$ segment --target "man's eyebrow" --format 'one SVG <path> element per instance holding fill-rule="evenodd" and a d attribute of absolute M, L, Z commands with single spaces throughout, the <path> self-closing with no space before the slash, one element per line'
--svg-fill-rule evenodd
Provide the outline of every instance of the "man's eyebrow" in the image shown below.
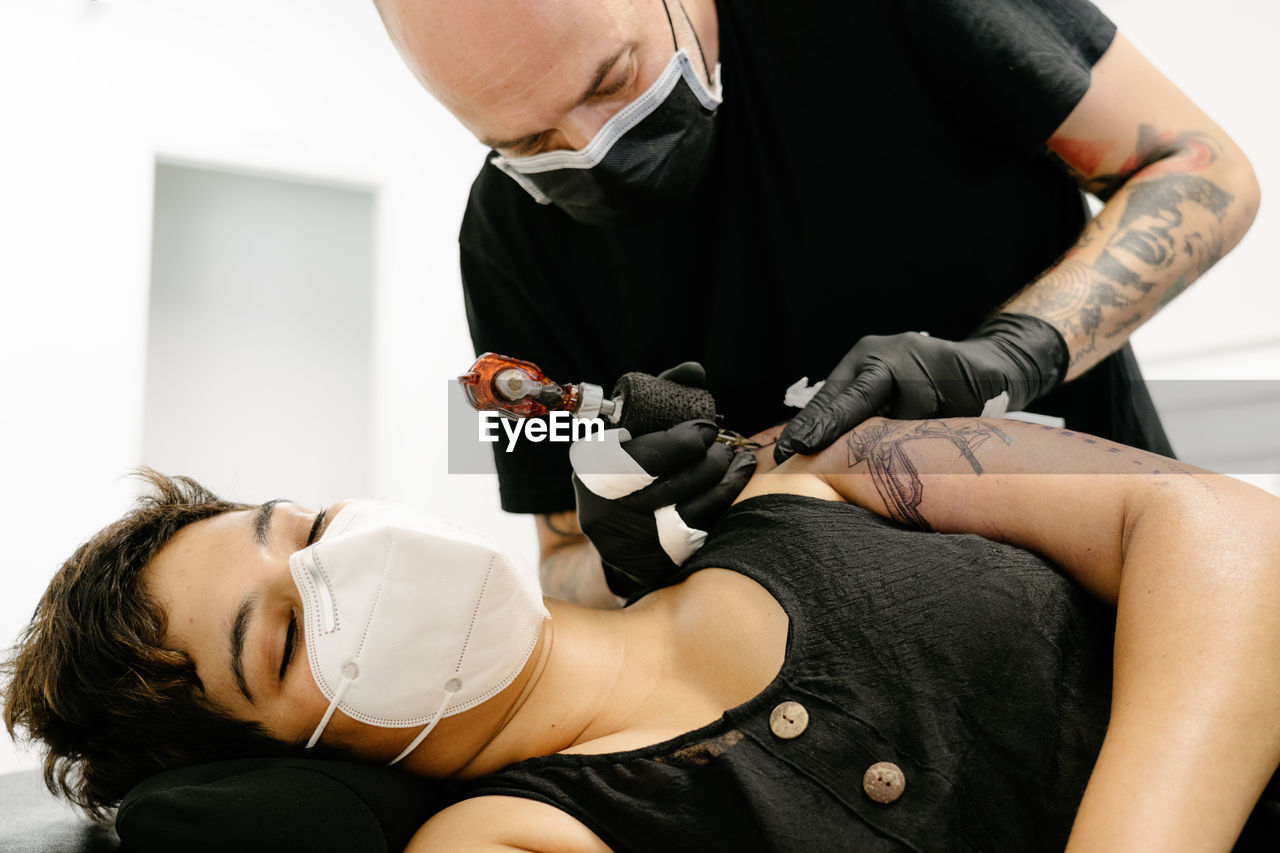
<path fill-rule="evenodd" d="M 627 42 L 612 54 L 604 59 L 598 66 L 592 79 L 574 105 L 576 107 L 588 101 L 596 92 L 605 79 L 625 53 L 633 47 L 633 42 Z M 548 131 L 544 130 L 511 139 L 500 139 L 482 138 L 481 142 L 492 149 L 519 149 L 532 142 Z"/>
<path fill-rule="evenodd" d="M 230 634 L 231 668 L 237 685 L 240 691 L 251 704 L 256 704 L 247 683 L 244 672 L 243 657 L 245 640 L 250 616 L 258 600 L 257 593 L 249 593 L 242 601 L 237 611 Z"/>
<path fill-rule="evenodd" d="M 282 502 L 287 502 L 282 499 L 274 499 L 264 503 L 259 507 L 254 520 L 254 536 L 256 544 L 262 548 L 268 547 L 268 542 L 271 518 L 275 505 Z"/>

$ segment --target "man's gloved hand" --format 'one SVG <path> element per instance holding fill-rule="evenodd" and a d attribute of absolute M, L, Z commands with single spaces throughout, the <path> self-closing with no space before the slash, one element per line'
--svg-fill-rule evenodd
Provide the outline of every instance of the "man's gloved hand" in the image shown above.
<path fill-rule="evenodd" d="M 573 479 L 580 525 L 601 556 L 610 589 L 617 595 L 628 596 L 663 583 L 703 543 L 707 530 L 746 485 L 756 464 L 750 451 L 735 452 L 714 441 L 719 429 L 709 420 L 691 420 L 662 431 L 631 438 L 626 430 L 608 430 L 605 441 L 579 440 L 569 448 L 574 470 Z"/>
<path fill-rule="evenodd" d="M 795 453 L 812 454 L 829 446 L 836 438 L 864 420 L 885 410 L 892 418 L 920 418 L 980 415 L 987 402 L 1007 392 L 1009 410 L 1018 410 L 1059 385 L 1067 372 L 1069 351 L 1064 339 L 1052 325 L 1038 318 L 1021 314 L 997 314 L 987 319 L 966 341 L 953 342 L 915 333 L 863 337 L 839 363 L 810 402 L 785 426 L 774 448 L 774 458 L 779 463 Z"/>

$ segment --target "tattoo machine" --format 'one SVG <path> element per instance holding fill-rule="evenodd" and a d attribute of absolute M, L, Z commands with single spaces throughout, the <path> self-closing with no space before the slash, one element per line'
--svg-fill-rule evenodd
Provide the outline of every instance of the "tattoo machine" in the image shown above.
<path fill-rule="evenodd" d="M 639 372 L 625 373 L 616 383 L 611 394 L 606 396 L 601 386 L 586 382 L 561 384 L 551 380 L 536 364 L 507 356 L 485 352 L 458 380 L 470 405 L 478 411 L 494 411 L 511 418 L 535 417 L 558 411 L 568 412 L 572 417 L 582 419 L 601 418 L 610 427 L 625 428 L 634 436 L 666 429 L 690 419 L 717 420 L 714 398 L 707 390 Z M 736 433 L 722 429 L 716 440 L 733 447 L 753 447 L 758 446 Z"/>

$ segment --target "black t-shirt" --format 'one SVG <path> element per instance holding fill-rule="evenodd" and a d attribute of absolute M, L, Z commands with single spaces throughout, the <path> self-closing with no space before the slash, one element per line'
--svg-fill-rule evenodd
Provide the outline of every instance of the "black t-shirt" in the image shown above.
<path fill-rule="evenodd" d="M 1083 199 L 1074 182 L 1041 152 L 1043 144 L 1089 88 L 1091 68 L 1115 36 L 1113 24 L 1085 0 L 790 0 L 720 0 L 717 4 L 724 96 L 710 168 L 688 201 L 646 221 L 609 230 L 578 224 L 553 206 L 540 205 L 494 166 L 483 166 L 472 190 L 459 241 L 468 319 L 477 352 L 493 351 L 533 361 L 559 382 L 591 381 L 607 388 L 625 371 L 657 372 L 687 359 L 703 362 L 725 425 L 746 435 L 790 417 L 782 392 L 803 375 L 817 382 L 863 335 L 918 331 L 949 339 L 963 339 L 991 311 L 1044 270 L 1074 242 L 1087 218 Z M 1089 374 L 1029 408 L 1066 417 L 1069 426 L 1161 452 L 1170 452 L 1128 348 Z M 550 512 L 573 508 L 565 444 L 524 443 L 509 453 L 495 446 L 504 509 L 519 512 Z"/>

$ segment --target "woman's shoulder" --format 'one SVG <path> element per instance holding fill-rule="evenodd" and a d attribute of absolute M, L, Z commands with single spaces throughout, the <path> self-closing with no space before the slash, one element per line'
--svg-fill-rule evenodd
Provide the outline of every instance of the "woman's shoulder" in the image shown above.
<path fill-rule="evenodd" d="M 565 853 L 609 853 L 610 848 L 585 824 L 555 806 L 536 800 L 519 797 L 488 795 L 465 799 L 438 812 L 419 829 L 405 849 L 405 853 L 447 850 L 459 853 L 494 853 L 505 850 L 554 851 Z"/>
<path fill-rule="evenodd" d="M 764 689 L 776 676 L 783 665 L 790 621 L 786 610 L 762 584 L 739 572 L 708 567 L 695 573 L 673 590 L 671 633 L 680 647 L 682 669 L 692 682 L 703 685 L 722 712 L 746 701 Z"/>
<path fill-rule="evenodd" d="M 734 502 L 740 503 L 750 498 L 771 494 L 784 494 L 799 495 L 841 502 L 845 501 L 818 473 L 816 458 L 798 455 L 792 456 L 780 465 L 774 461 L 773 452 L 777 437 L 782 429 L 782 424 L 752 436 L 751 440 L 759 446 L 753 451 L 757 461 L 755 471 L 750 481 Z"/>

